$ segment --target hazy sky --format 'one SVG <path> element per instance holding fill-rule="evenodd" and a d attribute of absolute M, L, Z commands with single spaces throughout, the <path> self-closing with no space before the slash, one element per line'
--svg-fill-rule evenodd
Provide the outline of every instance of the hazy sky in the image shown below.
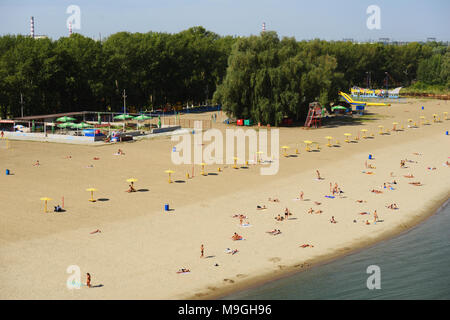
<path fill-rule="evenodd" d="M 0 0 L 0 34 L 30 34 L 30 17 L 35 16 L 35 34 L 44 34 L 54 39 L 68 35 L 66 21 L 70 15 L 66 11 L 69 5 L 77 5 L 81 12 L 81 28 L 72 31 L 98 39 L 100 34 L 104 37 L 119 31 L 142 32 L 154 31 L 175 33 L 193 26 L 201 26 L 220 35 L 241 35 L 260 34 L 262 22 L 266 22 L 266 29 L 276 31 L 281 36 L 294 36 L 297 40 L 317 38 L 328 40 L 340 40 L 344 38 L 352 38 L 356 40 L 376 40 L 381 37 L 407 41 L 424 40 L 428 37 L 434 37 L 439 40 L 450 41 L 450 0 L 309 0 L 257 0 L 127 0 L 123 1 L 103 0 Z M 366 12 L 369 5 L 377 5 L 381 11 L 381 30 L 369 30 L 365 24 L 369 16 Z"/>

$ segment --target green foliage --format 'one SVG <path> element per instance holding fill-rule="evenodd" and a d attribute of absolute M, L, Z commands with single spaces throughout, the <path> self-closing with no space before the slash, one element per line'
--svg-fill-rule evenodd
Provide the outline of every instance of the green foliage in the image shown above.
<path fill-rule="evenodd" d="M 106 111 L 109 107 L 112 112 L 122 110 L 123 103 L 122 92 L 126 89 L 127 105 L 133 105 L 139 110 L 153 107 L 157 108 L 180 101 L 198 104 L 212 98 L 217 84 L 221 82 L 225 74 L 228 56 L 235 38 L 231 37 L 221 37 L 201 27 L 194 27 L 176 34 L 150 32 L 145 34 L 139 33 L 118 32 L 101 42 L 76 34 L 53 41 L 49 39 L 33 39 L 23 36 L 0 36 L 0 116 L 20 116 L 20 93 L 24 98 L 24 115 L 87 110 Z"/>

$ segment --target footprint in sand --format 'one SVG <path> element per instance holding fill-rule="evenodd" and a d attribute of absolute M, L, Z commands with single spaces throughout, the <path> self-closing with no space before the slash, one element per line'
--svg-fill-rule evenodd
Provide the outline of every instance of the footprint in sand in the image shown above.
<path fill-rule="evenodd" d="M 247 275 L 243 274 L 237 274 L 236 277 L 239 278 L 243 278 L 247 277 Z"/>
<path fill-rule="evenodd" d="M 275 257 L 268 259 L 270 261 L 276 263 L 274 262 L 279 262 L 281 259 L 278 257 Z"/>

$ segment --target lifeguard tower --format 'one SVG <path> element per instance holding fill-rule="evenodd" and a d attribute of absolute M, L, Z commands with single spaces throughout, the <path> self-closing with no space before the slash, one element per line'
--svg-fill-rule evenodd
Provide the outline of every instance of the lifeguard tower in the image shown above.
<path fill-rule="evenodd" d="M 316 127 L 321 127 L 322 123 L 322 107 L 319 102 L 313 102 L 309 104 L 309 109 L 307 117 L 305 123 L 305 127 L 312 127 L 318 128 Z"/>

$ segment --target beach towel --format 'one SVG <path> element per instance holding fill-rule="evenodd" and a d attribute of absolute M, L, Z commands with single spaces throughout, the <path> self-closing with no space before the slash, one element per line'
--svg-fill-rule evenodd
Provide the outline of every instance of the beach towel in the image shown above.
<path fill-rule="evenodd" d="M 326 198 L 329 198 L 334 199 L 335 197 L 336 196 L 331 196 L 325 195 Z"/>

